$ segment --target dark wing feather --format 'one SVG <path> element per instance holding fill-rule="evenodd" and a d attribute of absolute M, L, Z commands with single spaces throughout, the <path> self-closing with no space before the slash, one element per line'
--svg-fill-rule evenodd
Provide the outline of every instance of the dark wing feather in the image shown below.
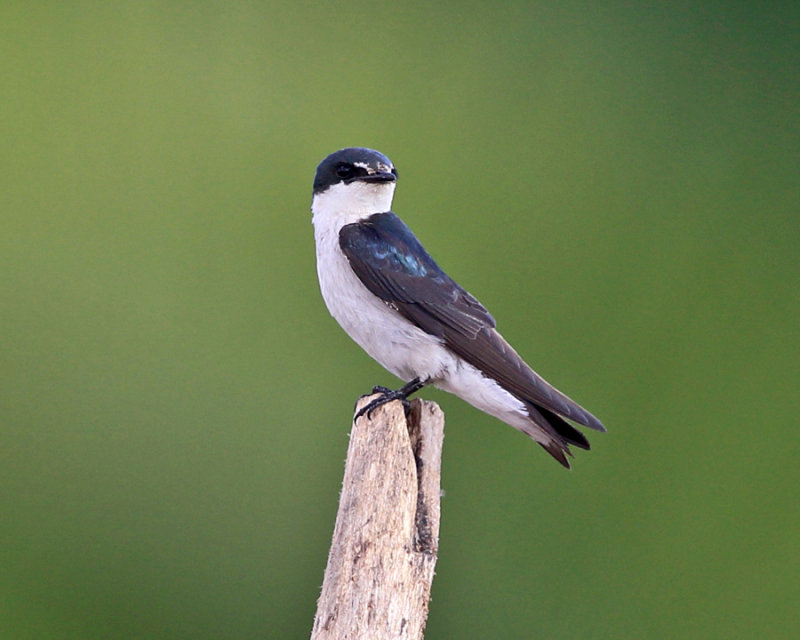
<path fill-rule="evenodd" d="M 495 329 L 495 321 L 486 309 L 471 295 L 444 273 L 427 253 L 407 226 L 391 212 L 373 215 L 361 222 L 344 226 L 340 232 L 340 246 L 357 276 L 371 292 L 393 306 L 407 319 L 427 332 L 443 339 L 447 347 L 534 409 L 531 416 L 536 423 L 576 446 L 588 448 L 588 443 L 581 434 L 558 416 L 563 416 L 585 426 L 605 431 L 599 420 L 537 375 Z"/>
<path fill-rule="evenodd" d="M 458 355 L 483 372 L 520 399 L 528 401 L 580 424 L 601 431 L 606 430 L 598 419 L 564 394 L 557 390 L 529 367 L 516 352 L 495 329 L 487 327 L 480 331 L 472 341 L 465 340 L 463 336 L 453 335 L 446 336 L 447 346 Z"/>
<path fill-rule="evenodd" d="M 372 293 L 394 306 L 408 319 L 430 334 L 444 338 L 449 331 L 472 340 L 485 327 L 495 327 L 495 321 L 489 313 L 477 300 L 445 274 L 427 253 L 407 226 L 392 212 L 372 215 L 364 221 L 344 226 L 339 233 L 340 246 L 357 276 Z M 422 313 L 418 317 L 411 317 L 415 307 Z"/>

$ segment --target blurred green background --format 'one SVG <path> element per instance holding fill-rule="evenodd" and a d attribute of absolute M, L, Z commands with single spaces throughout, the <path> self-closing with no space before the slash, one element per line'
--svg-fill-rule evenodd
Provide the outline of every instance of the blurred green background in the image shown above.
<path fill-rule="evenodd" d="M 782 3 L 358 2 L 3 2 L 0 8 L 0 212 L 0 639 L 301 638 L 309 635 L 335 517 L 353 402 L 373 385 L 398 383 L 358 349 L 329 317 L 318 292 L 309 208 L 313 169 L 327 153 L 350 144 L 376 147 L 393 158 L 401 177 L 394 206 L 444 268 L 492 310 L 503 333 L 539 372 L 602 418 L 609 429 L 565 471 L 525 437 L 447 394 L 426 390 L 446 411 L 442 540 L 426 638 L 795 638 L 800 622 L 799 394 L 800 240 L 800 4 Z"/>

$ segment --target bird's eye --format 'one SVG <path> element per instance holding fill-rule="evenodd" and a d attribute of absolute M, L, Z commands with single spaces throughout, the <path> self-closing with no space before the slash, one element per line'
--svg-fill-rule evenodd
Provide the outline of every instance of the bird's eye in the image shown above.
<path fill-rule="evenodd" d="M 336 170 L 336 175 L 340 178 L 344 180 L 351 178 L 354 174 L 355 169 L 352 165 L 343 163 L 338 166 Z"/>

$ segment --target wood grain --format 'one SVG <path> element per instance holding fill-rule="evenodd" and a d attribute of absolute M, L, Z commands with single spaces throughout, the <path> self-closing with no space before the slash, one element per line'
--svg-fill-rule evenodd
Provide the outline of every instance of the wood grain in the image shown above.
<path fill-rule="evenodd" d="M 402 404 L 396 401 L 375 409 L 371 416 L 362 416 L 352 426 L 342 489 L 329 557 L 311 638 L 317 640 L 368 638 L 372 640 L 417 640 L 423 637 L 438 548 L 440 512 L 440 481 L 444 415 L 436 403 L 414 399 L 407 420 Z M 356 407 L 362 407 L 372 397 L 363 397 Z"/>

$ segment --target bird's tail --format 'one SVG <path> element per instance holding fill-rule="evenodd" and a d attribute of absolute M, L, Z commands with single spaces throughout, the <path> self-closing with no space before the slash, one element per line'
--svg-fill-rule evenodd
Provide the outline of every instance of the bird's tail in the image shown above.
<path fill-rule="evenodd" d="M 538 429 L 539 433 L 527 433 L 554 458 L 566 468 L 571 468 L 567 456 L 573 457 L 568 445 L 573 445 L 581 449 L 590 450 L 590 444 L 584 435 L 558 415 L 543 407 L 527 401 L 523 401 L 531 420 Z M 542 443 L 541 432 L 545 433 L 548 437 L 546 441 Z"/>

